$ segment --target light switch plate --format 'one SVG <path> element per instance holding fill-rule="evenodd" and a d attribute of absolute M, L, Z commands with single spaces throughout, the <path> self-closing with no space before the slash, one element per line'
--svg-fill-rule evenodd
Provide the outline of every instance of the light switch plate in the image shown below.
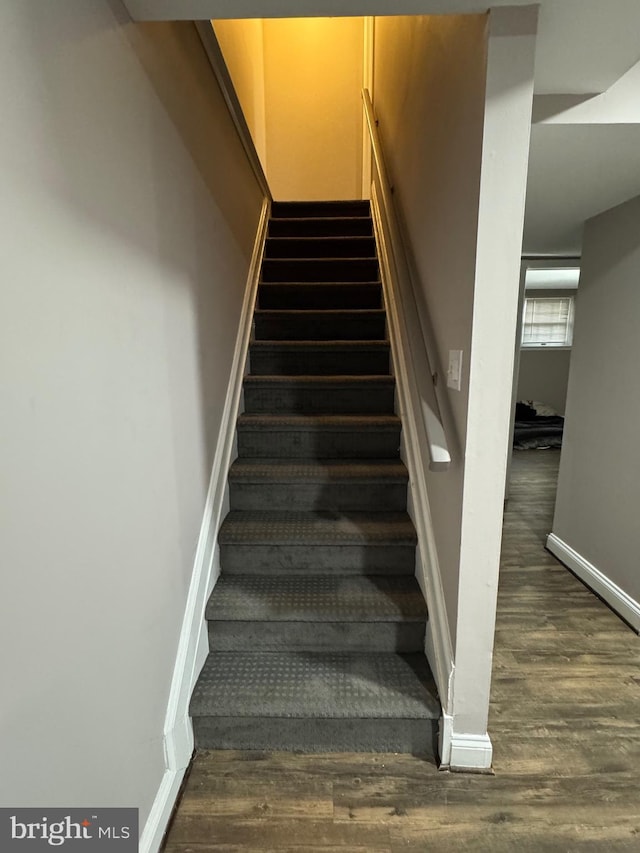
<path fill-rule="evenodd" d="M 449 350 L 449 361 L 447 373 L 447 386 L 460 392 L 461 388 L 462 366 L 463 350 Z"/>

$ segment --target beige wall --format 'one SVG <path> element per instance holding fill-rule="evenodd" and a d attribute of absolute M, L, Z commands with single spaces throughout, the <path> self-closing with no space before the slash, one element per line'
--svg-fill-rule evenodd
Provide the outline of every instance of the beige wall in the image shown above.
<path fill-rule="evenodd" d="M 261 19 L 248 19 L 238 20 L 231 19 L 211 21 L 230 74 L 264 171 L 267 173 L 264 62 L 264 44 L 263 23 Z"/>
<path fill-rule="evenodd" d="M 440 361 L 439 374 L 444 378 L 449 348 L 465 351 L 462 392 L 448 391 L 448 404 L 443 414 L 452 444 L 453 463 L 449 471 L 429 475 L 430 498 L 451 631 L 456 627 L 464 464 L 463 453 L 466 431 L 469 374 L 468 359 L 471 336 L 485 89 L 486 17 L 401 17 L 375 18 L 374 104 L 391 179 L 395 186 L 395 197 L 410 238 L 410 244 L 422 291 L 418 294 L 424 316 L 429 315 Z"/>
<path fill-rule="evenodd" d="M 266 112 L 266 141 L 268 156 L 268 178 L 274 198 L 280 200 L 305 199 L 346 199 L 362 197 L 362 111 L 361 92 L 363 77 L 363 46 L 364 22 L 362 18 L 320 18 L 316 19 L 270 19 L 264 21 L 265 92 Z"/>
<path fill-rule="evenodd" d="M 138 806 L 143 826 L 164 772 L 163 727 L 176 651 L 219 426 L 261 196 L 191 24 L 132 25 L 110 0 L 61 0 L 53 5 L 33 0 L 7 0 L 0 5 L 0 94 L 5 132 L 0 135 L 3 182 L 0 204 L 3 233 L 0 299 L 0 377 L 2 420 L 0 451 L 1 651 L 2 690 L 0 803 L 25 806 Z"/>
<path fill-rule="evenodd" d="M 638 318 L 640 313 L 640 201 L 638 197 L 587 222 L 584 233 L 580 285 L 577 296 L 574 340 L 569 380 L 564 439 L 561 461 L 553 533 L 635 601 L 640 603 L 640 576 L 638 557 L 640 550 L 640 529 L 638 525 L 640 494 L 638 427 L 640 420 L 640 403 Z"/>

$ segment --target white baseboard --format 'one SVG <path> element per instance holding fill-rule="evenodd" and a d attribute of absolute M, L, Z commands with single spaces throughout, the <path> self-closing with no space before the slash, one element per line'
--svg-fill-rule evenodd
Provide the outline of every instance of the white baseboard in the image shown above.
<path fill-rule="evenodd" d="M 581 579 L 596 593 L 637 632 L 640 633 L 640 603 L 635 600 L 591 563 L 552 532 L 547 538 L 546 546 L 558 559 Z"/>
<path fill-rule="evenodd" d="M 227 475 L 235 445 L 235 428 L 242 395 L 242 387 L 270 207 L 269 201 L 265 199 L 261 213 L 247 280 L 229 380 L 200 532 L 178 646 L 164 726 L 165 773 L 141 837 L 140 849 L 146 853 L 154 853 L 158 850 L 185 772 L 190 762 L 194 747 L 193 729 L 189 713 L 189 703 L 194 686 L 208 653 L 208 640 L 205 615 L 206 604 L 220 572 L 217 536 L 221 521 L 228 509 L 228 494 Z"/>
<path fill-rule="evenodd" d="M 464 771 L 487 771 L 491 769 L 493 749 L 489 734 L 464 734 L 452 732 L 450 742 L 449 769 Z"/>
<path fill-rule="evenodd" d="M 440 763 L 440 769 L 448 769 L 450 764 L 451 756 L 451 747 L 453 732 L 453 716 L 443 712 L 440 720 L 438 744 Z"/>
<path fill-rule="evenodd" d="M 156 853 L 159 849 L 175 803 L 178 796 L 186 768 L 180 771 L 166 770 L 139 842 L 139 853 Z"/>

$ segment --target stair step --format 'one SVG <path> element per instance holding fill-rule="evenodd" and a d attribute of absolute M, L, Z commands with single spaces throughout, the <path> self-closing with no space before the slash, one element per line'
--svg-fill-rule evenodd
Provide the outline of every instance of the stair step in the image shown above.
<path fill-rule="evenodd" d="M 401 422 L 396 415 L 287 415 L 243 414 L 237 420 L 238 456 L 254 458 L 325 459 L 397 459 L 399 455 Z"/>
<path fill-rule="evenodd" d="M 220 560 L 223 572 L 238 574 L 288 573 L 349 574 L 413 573 L 415 569 L 416 532 L 407 513 L 344 513 L 285 511 L 230 511 L 219 530 Z"/>
<path fill-rule="evenodd" d="M 440 712 L 434 684 L 424 656 L 419 654 L 323 652 L 216 652 L 207 658 L 192 697 L 190 710 L 193 720 L 197 749 L 299 750 L 309 752 L 359 751 L 398 752 L 433 755 Z"/>
<path fill-rule="evenodd" d="M 382 305 L 382 288 L 380 282 L 346 282 L 312 283 L 284 282 L 286 283 L 261 283 L 258 292 L 258 307 L 262 309 L 343 309 L 347 308 L 364 309 L 380 309 Z"/>
<path fill-rule="evenodd" d="M 279 218 L 270 220 L 268 231 L 269 237 L 314 237 L 347 236 L 373 236 L 373 224 L 370 216 L 336 217 Z"/>
<path fill-rule="evenodd" d="M 250 346 L 250 366 L 252 374 L 267 375 L 280 373 L 290 375 L 335 375 L 342 374 L 361 375 L 373 373 L 380 375 L 389 373 L 389 359 L 390 347 L 387 341 L 364 340 L 358 341 L 331 340 L 323 341 L 277 341 L 265 340 L 252 342 Z"/>
<path fill-rule="evenodd" d="M 190 708 L 197 748 L 323 752 L 348 751 L 405 752 L 435 756 L 440 706 L 424 651 L 427 611 L 415 574 L 417 534 L 407 510 L 408 473 L 400 458 L 401 422 L 394 412 L 395 394 L 383 292 L 369 201 L 273 202 L 262 266 L 243 393 L 245 411 L 237 418 L 237 456 L 228 473 L 230 509 L 217 534 L 222 573 L 206 605 L 210 653 L 194 690 Z"/>
<path fill-rule="evenodd" d="M 206 610 L 206 617 L 209 622 L 209 650 L 236 651 L 260 649 L 264 651 L 342 651 L 419 652 L 423 650 L 427 612 L 419 586 L 413 577 L 384 577 L 276 575 L 265 576 L 235 575 L 221 577 L 213 591 Z"/>
<path fill-rule="evenodd" d="M 255 310 L 254 318 L 255 340 L 365 340 L 386 339 L 386 314 L 384 310 L 327 310 L 323 311 L 305 310 L 292 311 L 278 310 Z"/>
<path fill-rule="evenodd" d="M 370 217 L 370 203 L 366 200 L 332 200 L 330 201 L 277 201 L 272 203 L 271 214 L 272 219 L 289 218 L 352 217 Z"/>
<path fill-rule="evenodd" d="M 334 258 L 323 257 L 299 259 L 279 258 L 265 258 L 262 263 L 261 280 L 265 282 L 361 282 L 375 281 L 380 278 L 378 263 L 374 257 L 362 257 Z"/>
<path fill-rule="evenodd" d="M 244 378 L 244 390 L 245 412 L 250 413 L 354 413 L 359 414 L 394 413 L 394 402 L 395 382 L 392 376 L 249 376 Z"/>
<path fill-rule="evenodd" d="M 323 259 L 352 258 L 375 258 L 376 254 L 375 239 L 371 236 L 296 237 L 277 237 L 269 236 L 266 241 L 264 258 L 273 259 L 300 259 L 319 258 Z"/>
<path fill-rule="evenodd" d="M 303 462 L 294 463 L 289 460 L 250 460 L 236 459 L 229 472 L 230 506 L 232 510 L 369 511 L 402 511 L 406 509 L 408 474 L 403 462 L 390 460 L 367 460 L 360 463 L 351 461 L 331 461 L 326 464 Z"/>

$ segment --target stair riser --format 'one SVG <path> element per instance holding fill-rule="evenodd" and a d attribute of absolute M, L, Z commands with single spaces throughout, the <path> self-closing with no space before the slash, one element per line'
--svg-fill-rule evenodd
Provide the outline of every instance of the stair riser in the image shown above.
<path fill-rule="evenodd" d="M 260 286 L 258 294 L 258 307 L 262 309 L 293 310 L 314 309 L 318 310 L 337 309 L 380 309 L 382 305 L 381 285 L 373 283 L 340 283 L 335 285 L 316 284 L 312 285 L 288 284 L 264 284 Z"/>
<path fill-rule="evenodd" d="M 359 433 L 324 430 L 293 430 L 287 431 L 264 428 L 260 430 L 246 430 L 239 426 L 237 433 L 238 441 L 238 453 L 240 457 L 253 458 L 336 459 L 350 458 L 363 459 L 397 458 L 399 454 L 400 440 L 400 430 L 367 430 Z"/>
<path fill-rule="evenodd" d="M 266 241 L 265 250 L 265 258 L 274 259 L 294 259 L 323 258 L 327 259 L 348 258 L 375 258 L 375 243 L 373 237 L 341 237 L 329 238 L 270 238 Z"/>
<path fill-rule="evenodd" d="M 397 652 L 401 653 L 422 652 L 424 648 L 425 623 L 371 622 L 329 623 L 325 622 L 271 622 L 219 621 L 214 623 L 209 622 L 209 651 L 298 651 Z"/>
<path fill-rule="evenodd" d="M 253 387 L 245 385 L 244 391 L 245 409 L 246 413 L 257 413 L 342 414 L 346 413 L 375 414 L 391 414 L 394 410 L 394 386 L 383 387 L 339 388 L 307 388 L 285 387 L 275 388 Z"/>
<path fill-rule="evenodd" d="M 284 313 L 274 314 L 255 313 L 255 340 L 384 340 L 386 336 L 385 317 L 383 313 L 336 314 L 324 315 L 302 312 L 295 314 Z"/>
<path fill-rule="evenodd" d="M 377 261 L 373 259 L 342 259 L 334 260 L 320 259 L 298 260 L 279 260 L 266 258 L 263 262 L 261 277 L 263 282 L 371 282 L 379 279 L 379 270 Z"/>
<path fill-rule="evenodd" d="M 195 717 L 193 721 L 196 749 L 216 749 L 301 751 L 306 753 L 367 752 L 394 752 L 435 757 L 438 732 L 438 721 L 430 719 L 350 719 L 242 717 Z"/>
<path fill-rule="evenodd" d="M 319 202 L 307 201 L 305 202 L 273 202 L 271 212 L 272 218 L 344 217 L 366 217 L 370 215 L 370 206 L 368 201 L 347 201 Z"/>
<path fill-rule="evenodd" d="M 250 354 L 250 370 L 253 375 L 367 375 L 371 374 L 382 375 L 389 373 L 389 349 L 357 351 L 334 349 L 330 351 L 312 348 L 285 350 L 252 348 Z"/>
<path fill-rule="evenodd" d="M 281 574 L 307 572 L 325 575 L 346 574 L 413 574 L 415 570 L 415 545 L 408 544 L 372 545 L 348 545 L 246 544 L 220 544 L 220 558 L 222 570 L 228 573 L 248 575 L 270 572 Z"/>
<path fill-rule="evenodd" d="M 271 220 L 268 232 L 269 237 L 306 237 L 359 236 L 373 236 L 372 222 L 370 218 L 311 218 L 309 219 Z"/>
<path fill-rule="evenodd" d="M 230 482 L 230 505 L 232 510 L 259 511 L 277 510 L 320 511 L 403 511 L 406 507 L 407 487 L 406 483 L 389 484 L 381 483 L 372 484 L 362 483 L 345 485 L 329 483 L 305 484 L 278 483 L 244 484 Z"/>

